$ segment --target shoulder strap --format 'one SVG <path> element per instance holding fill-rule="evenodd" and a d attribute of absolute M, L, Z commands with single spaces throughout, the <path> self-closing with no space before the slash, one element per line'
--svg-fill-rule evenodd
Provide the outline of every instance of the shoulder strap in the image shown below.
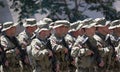
<path fill-rule="evenodd" d="M 20 45 L 19 44 L 17 38 L 15 37 L 10 38 L 9 36 L 5 35 L 6 38 L 12 43 L 16 46 Z"/>

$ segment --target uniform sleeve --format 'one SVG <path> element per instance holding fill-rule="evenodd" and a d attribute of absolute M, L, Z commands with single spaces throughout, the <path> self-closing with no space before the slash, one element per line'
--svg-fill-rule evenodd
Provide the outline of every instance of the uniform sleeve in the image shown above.
<path fill-rule="evenodd" d="M 1 36 L 1 45 L 5 48 L 7 48 L 8 43 L 5 37 L 3 36 Z"/>
<path fill-rule="evenodd" d="M 82 47 L 79 45 L 74 45 L 71 50 L 71 54 L 74 58 L 75 57 L 78 55 L 79 49 Z"/>
<path fill-rule="evenodd" d="M 26 48 L 28 45 L 27 40 L 26 42 L 26 38 L 23 34 L 19 34 L 17 38 L 22 46 L 22 48 Z"/>
<path fill-rule="evenodd" d="M 63 51 L 63 49 L 64 49 L 62 45 L 57 44 L 55 40 L 51 39 L 50 42 L 51 40 L 52 49 L 56 52 Z"/>
<path fill-rule="evenodd" d="M 37 45 L 37 43 L 34 39 L 31 43 L 32 51 L 32 56 L 36 58 L 37 59 L 41 59 L 45 56 L 48 55 L 48 50 L 46 49 L 42 49 L 42 51 L 40 45 Z"/>
<path fill-rule="evenodd" d="M 77 39 L 73 46 L 72 45 L 71 54 L 74 58 L 75 57 L 77 56 L 80 48 L 82 48 L 81 44 L 80 46 L 80 40 L 81 42 L 80 38 L 77 38 Z"/>
<path fill-rule="evenodd" d="M 19 34 L 17 38 L 21 44 L 22 42 L 23 44 L 25 37 L 23 34 Z"/>
<path fill-rule="evenodd" d="M 73 48 L 72 47 L 74 43 L 74 39 L 73 41 L 72 37 L 67 35 L 65 38 L 65 40 L 67 44 L 69 47 L 69 48 Z"/>

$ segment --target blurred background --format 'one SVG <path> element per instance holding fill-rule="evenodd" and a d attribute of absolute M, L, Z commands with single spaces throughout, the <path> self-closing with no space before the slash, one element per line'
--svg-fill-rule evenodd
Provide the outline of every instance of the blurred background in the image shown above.
<path fill-rule="evenodd" d="M 38 21 L 43 18 L 48 17 L 54 20 L 63 19 L 69 20 L 70 22 L 74 22 L 78 20 L 82 20 L 86 18 L 90 18 L 90 17 L 94 19 L 98 17 L 104 17 L 108 20 L 111 20 L 120 19 L 120 1 L 118 0 L 0 0 L 0 23 L 5 23 L 3 22 L 10 21 L 17 22 L 21 24 L 23 23 L 26 18 L 30 18 L 33 17 Z"/>

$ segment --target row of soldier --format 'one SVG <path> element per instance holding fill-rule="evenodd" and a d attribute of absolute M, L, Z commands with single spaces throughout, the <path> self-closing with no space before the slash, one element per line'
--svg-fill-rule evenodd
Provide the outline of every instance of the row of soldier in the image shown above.
<path fill-rule="evenodd" d="M 26 21 L 23 25 L 25 29 L 25 30 L 16 36 L 16 25 L 18 24 L 11 22 L 6 22 L 4 23 L 1 31 L 0 40 L 1 41 L 0 46 L 0 65 L 1 63 L 0 70 L 2 72 L 110 72 L 119 71 L 119 62 L 120 54 L 119 56 L 120 46 L 119 42 L 120 30 L 120 20 L 115 20 L 111 22 L 106 20 L 105 18 L 101 18 L 91 19 L 93 18 L 86 19 L 82 21 L 78 21 L 73 23 L 68 22 L 70 21 L 63 20 L 59 20 L 54 22 L 50 19 L 49 18 L 45 18 L 42 20 L 38 22 L 33 18 L 28 18 L 30 19 L 26 19 Z"/>

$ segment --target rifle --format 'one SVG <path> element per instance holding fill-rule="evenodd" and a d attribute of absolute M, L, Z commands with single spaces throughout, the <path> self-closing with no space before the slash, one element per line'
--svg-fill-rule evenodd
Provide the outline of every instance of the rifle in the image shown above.
<path fill-rule="evenodd" d="M 68 49 L 68 53 L 65 58 L 67 58 L 65 59 L 71 61 L 69 62 L 73 61 L 73 57 L 71 55 L 71 47 L 70 49 L 66 42 L 64 38 L 62 38 L 62 45 Z"/>
<path fill-rule="evenodd" d="M 7 59 L 6 57 L 6 53 L 3 48 L 1 44 L 0 43 L 0 47 L 2 51 L 0 53 L 0 65 L 6 66 L 5 65 L 5 63 Z"/>
<path fill-rule="evenodd" d="M 20 52 L 17 56 L 16 54 L 16 58 L 19 59 L 25 64 L 24 59 L 25 59 L 27 54 L 25 50 L 23 50 L 20 44 L 19 43 L 19 42 L 16 37 L 12 37 L 10 38 L 9 36 L 5 35 L 5 38 L 6 36 L 9 40 L 10 41 L 16 46 L 13 48 L 11 49 L 13 49 L 17 48 Z"/>
<path fill-rule="evenodd" d="M 87 37 L 89 39 L 86 40 L 85 38 L 86 41 L 81 45 L 87 44 L 87 46 L 88 46 L 90 50 L 94 52 L 93 56 L 97 62 L 99 64 L 101 61 L 101 57 L 98 50 L 97 46 L 95 46 L 92 44 L 91 43 L 89 38 Z"/>
<path fill-rule="evenodd" d="M 110 36 L 109 36 L 107 40 L 108 44 L 111 46 L 113 51 L 112 56 L 114 59 L 116 56 L 115 47 L 111 41 Z"/>
<path fill-rule="evenodd" d="M 56 72 L 55 68 L 56 70 L 56 59 L 54 51 L 52 49 L 51 42 L 50 44 L 50 39 L 48 37 L 47 40 L 46 45 L 45 45 L 47 49 L 51 50 L 53 54 L 53 56 L 48 59 L 51 59 L 52 61 L 52 68 L 53 72 Z"/>

